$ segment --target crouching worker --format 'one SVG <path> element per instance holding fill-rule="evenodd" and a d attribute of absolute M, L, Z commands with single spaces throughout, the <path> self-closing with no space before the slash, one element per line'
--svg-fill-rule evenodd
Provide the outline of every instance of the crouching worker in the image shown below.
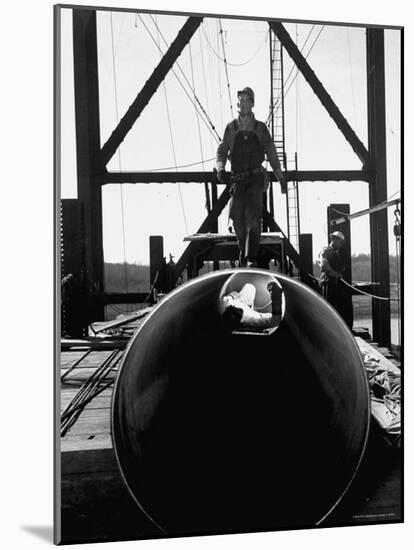
<path fill-rule="evenodd" d="M 280 323 L 282 315 L 282 291 L 278 284 L 274 282 L 268 282 L 267 289 L 271 300 L 272 312 L 261 312 L 254 309 L 254 304 L 256 293 L 256 287 L 250 283 L 245 283 L 239 292 L 234 291 L 222 298 L 222 319 L 224 326 L 231 330 L 238 328 L 260 328 L 265 329 L 277 327 Z"/>

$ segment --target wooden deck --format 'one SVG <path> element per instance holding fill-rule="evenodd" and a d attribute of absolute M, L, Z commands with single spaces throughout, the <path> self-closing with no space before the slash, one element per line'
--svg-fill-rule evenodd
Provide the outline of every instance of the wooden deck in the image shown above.
<path fill-rule="evenodd" d="M 162 536 L 135 503 L 125 486 L 117 466 L 110 433 L 110 415 L 112 392 L 112 386 L 103 391 L 88 404 L 65 436 L 61 438 L 61 499 L 62 521 L 61 542 L 68 543 L 107 540 L 120 540 L 154 538 Z M 355 480 L 346 496 L 323 525 L 330 526 L 398 522 L 402 520 L 401 472 L 401 450 L 391 446 L 384 440 L 379 424 L 374 420 L 365 457 Z M 97 350 L 91 352 L 63 379 L 61 395 L 61 412 L 65 409 L 84 383 L 110 354 L 111 350 Z M 74 349 L 61 352 L 61 374 L 67 372 L 70 367 L 85 354 L 85 349 Z M 381 361 L 390 361 L 384 355 L 387 351 L 374 346 L 375 353 L 381 354 Z M 144 319 L 139 319 L 134 321 L 135 329 Z M 357 339 L 359 345 L 366 348 L 366 343 Z M 397 368 L 397 364 L 393 361 L 393 367 Z"/>

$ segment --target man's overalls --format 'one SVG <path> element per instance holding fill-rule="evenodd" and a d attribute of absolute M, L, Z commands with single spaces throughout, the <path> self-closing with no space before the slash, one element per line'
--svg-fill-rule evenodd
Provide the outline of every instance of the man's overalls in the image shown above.
<path fill-rule="evenodd" d="M 238 122 L 234 119 L 233 124 L 236 132 L 233 147 L 231 153 L 231 160 L 233 191 L 230 209 L 230 217 L 233 221 L 240 252 L 240 266 L 245 266 L 248 261 L 256 261 L 259 253 L 259 245 L 260 241 L 264 183 L 264 177 L 261 165 L 264 159 L 264 150 L 257 134 L 253 131 L 239 130 Z M 255 120 L 255 129 L 258 124 Z"/>
<path fill-rule="evenodd" d="M 349 295 L 349 290 L 342 282 L 334 277 L 328 276 L 330 275 L 322 271 L 320 279 L 321 291 L 323 296 L 337 311 L 342 317 L 350 328 L 352 329 L 353 323 L 353 316 L 352 303 L 347 299 Z M 340 273 L 343 273 L 345 268 L 346 262 L 344 254 L 341 250 L 335 250 L 329 246 L 324 250 L 324 254 L 332 269 Z"/>

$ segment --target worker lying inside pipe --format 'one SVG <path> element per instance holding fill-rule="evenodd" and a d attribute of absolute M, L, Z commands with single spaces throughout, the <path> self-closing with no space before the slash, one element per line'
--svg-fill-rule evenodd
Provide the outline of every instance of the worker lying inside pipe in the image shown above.
<path fill-rule="evenodd" d="M 233 291 L 229 294 L 224 296 L 221 303 L 222 315 L 222 321 L 225 327 L 231 330 L 239 327 L 246 328 L 273 328 L 279 326 L 282 316 L 282 292 L 280 286 L 275 282 L 270 282 L 266 285 L 271 298 L 272 312 L 260 312 L 254 309 L 254 304 L 256 293 L 256 288 L 253 284 L 249 283 L 244 284 L 240 291 Z"/>

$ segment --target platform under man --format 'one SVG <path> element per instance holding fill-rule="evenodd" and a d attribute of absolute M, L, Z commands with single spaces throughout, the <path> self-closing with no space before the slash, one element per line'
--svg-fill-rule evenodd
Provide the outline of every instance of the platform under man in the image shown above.
<path fill-rule="evenodd" d="M 227 158 L 230 158 L 231 166 L 232 197 L 230 207 L 230 217 L 233 222 L 240 252 L 238 265 L 252 267 L 257 266 L 261 231 L 261 224 L 263 204 L 263 194 L 268 184 L 262 164 L 266 156 L 281 186 L 282 192 L 286 193 L 286 183 L 272 138 L 266 126 L 263 122 L 256 120 L 252 111 L 255 100 L 253 89 L 246 87 L 237 92 L 239 116 L 226 126 L 223 139 L 218 148 L 216 158 L 217 177 L 221 183 L 225 183 L 225 167 Z"/>

